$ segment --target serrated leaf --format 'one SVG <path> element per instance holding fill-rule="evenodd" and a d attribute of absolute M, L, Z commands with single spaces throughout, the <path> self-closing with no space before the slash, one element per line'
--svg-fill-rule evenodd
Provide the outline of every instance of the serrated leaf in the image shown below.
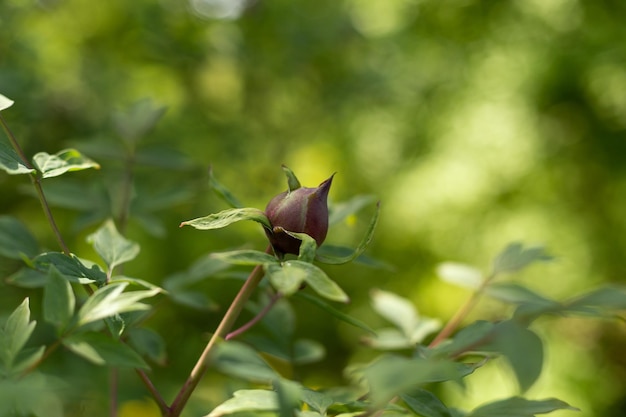
<path fill-rule="evenodd" d="M 47 282 L 44 288 L 43 305 L 43 314 L 46 321 L 53 324 L 61 331 L 67 326 L 74 312 L 75 304 L 75 297 L 71 286 L 67 279 L 63 276 L 53 264 L 50 268 Z"/>
<path fill-rule="evenodd" d="M 40 152 L 34 155 L 33 160 L 35 166 L 41 173 L 43 178 L 49 178 L 59 176 L 67 172 L 77 171 L 92 168 L 99 169 L 101 165 L 81 154 L 78 150 L 70 148 L 60 151 L 53 155 L 44 152 Z"/>
<path fill-rule="evenodd" d="M 72 254 L 69 256 L 59 252 L 48 252 L 39 255 L 33 259 L 33 266 L 39 271 L 47 273 L 51 265 L 54 265 L 59 271 L 63 275 L 72 282 L 76 282 L 82 284 L 87 284 L 91 283 L 104 284 L 106 280 L 106 274 L 101 270 L 99 266 L 91 262 L 79 258 Z"/>
<path fill-rule="evenodd" d="M 166 359 L 167 359 L 166 348 L 164 339 L 157 332 L 145 327 L 138 328 L 132 328 L 128 330 L 129 344 L 139 353 L 146 356 L 146 357 L 160 365 L 165 365 Z"/>
<path fill-rule="evenodd" d="M 112 367 L 125 367 L 132 368 L 149 369 L 149 367 L 141 357 L 133 349 L 121 342 L 108 337 L 101 333 L 90 333 L 77 333 L 63 339 L 62 344 L 78 355 L 97 365 Z"/>
<path fill-rule="evenodd" d="M 92 244 L 95 250 L 106 263 L 111 271 L 117 266 L 133 259 L 138 255 L 140 248 L 138 244 L 123 237 L 117 230 L 113 221 L 108 219 L 96 232 L 87 237 L 87 241 Z"/>
<path fill-rule="evenodd" d="M 376 210 L 372 218 L 364 236 L 355 250 L 347 256 L 340 257 L 318 253 L 315 258 L 320 262 L 328 264 L 344 264 L 352 261 L 360 256 L 367 248 L 373 237 L 374 232 L 378 222 L 380 207 L 379 202 L 376 206 Z"/>
<path fill-rule="evenodd" d="M 14 101 L 5 96 L 1 94 L 0 95 L 0 111 L 4 110 L 10 107 L 14 104 Z"/>
<path fill-rule="evenodd" d="M 238 250 L 236 251 L 213 253 L 212 252 L 211 257 L 230 264 L 239 265 L 250 265 L 269 264 L 274 263 L 278 264 L 279 262 L 276 258 L 264 252 L 252 250 Z"/>
<path fill-rule="evenodd" d="M 514 272 L 522 269 L 533 263 L 541 261 L 549 261 L 553 259 L 553 257 L 547 253 L 543 247 L 524 247 L 524 245 L 516 242 L 509 245 L 498 255 L 494 261 L 493 270 L 493 274 L 497 274 L 507 272 Z"/>
<path fill-rule="evenodd" d="M 150 309 L 148 305 L 139 302 L 140 300 L 152 297 L 157 294 L 160 290 L 151 290 L 135 291 L 123 293 L 128 283 L 117 283 L 115 284 L 110 284 L 99 289 L 90 296 L 80 309 L 77 316 L 77 325 L 80 326 L 124 312 Z"/>
<path fill-rule="evenodd" d="M 30 337 L 36 326 L 36 321 L 30 321 L 30 317 L 29 298 L 25 298 L 23 302 L 10 314 L 2 329 L 0 340 L 0 365 L 4 365 L 5 369 L 10 370 L 18 354 Z"/>
<path fill-rule="evenodd" d="M 226 415 L 248 411 L 256 412 L 267 411 L 274 411 L 278 410 L 279 406 L 277 393 L 273 391 L 263 390 L 240 390 L 234 392 L 233 397 L 221 404 L 205 417 L 218 417 Z"/>
<path fill-rule="evenodd" d="M 36 170 L 32 168 L 27 167 L 24 162 L 11 146 L 1 141 L 0 142 L 0 168 L 12 175 L 25 174 L 32 174 L 36 172 Z"/>
<path fill-rule="evenodd" d="M 480 287 L 484 279 L 483 274 L 478 270 L 471 266 L 459 263 L 451 262 L 445 262 L 437 265 L 437 274 L 441 280 L 456 285 L 474 290 Z"/>
<path fill-rule="evenodd" d="M 519 397 L 514 397 L 498 401 L 479 407 L 466 416 L 469 417 L 533 417 L 538 414 L 543 414 L 552 412 L 558 410 L 564 410 L 581 411 L 576 408 L 571 406 L 565 402 L 557 399 L 531 400 Z"/>
<path fill-rule="evenodd" d="M 22 222 L 11 216 L 0 216 L 0 255 L 13 259 L 22 259 L 23 256 L 29 257 L 33 257 L 37 255 L 39 249 L 38 244 L 35 238 Z"/>
<path fill-rule="evenodd" d="M 211 167 L 209 170 L 209 184 L 212 190 L 233 208 L 242 208 L 243 204 L 234 196 L 230 190 L 218 181 L 214 175 Z"/>
<path fill-rule="evenodd" d="M 236 208 L 234 209 L 229 209 L 203 217 L 185 221 L 180 224 L 180 227 L 188 225 L 200 230 L 208 230 L 222 228 L 227 226 L 233 223 L 245 220 L 251 220 L 262 224 L 266 229 L 271 230 L 272 228 L 268 219 L 264 212 L 255 208 Z"/>
<path fill-rule="evenodd" d="M 407 405 L 410 409 L 422 417 L 452 417 L 447 407 L 443 404 L 439 398 L 429 391 L 422 389 L 417 389 L 408 393 L 399 395 L 400 397 Z"/>
<path fill-rule="evenodd" d="M 216 346 L 212 359 L 212 364 L 220 371 L 228 375 L 255 382 L 268 382 L 273 380 L 279 376 L 261 357 L 255 350 L 245 344 L 233 341 L 227 341 Z"/>
<path fill-rule="evenodd" d="M 361 329 L 371 334 L 376 335 L 376 331 L 375 331 L 367 325 L 361 321 L 349 315 L 338 310 L 323 300 L 312 295 L 302 292 L 298 292 L 300 293 L 295 294 L 296 297 L 304 299 L 320 308 L 333 316 L 339 320 Z"/>

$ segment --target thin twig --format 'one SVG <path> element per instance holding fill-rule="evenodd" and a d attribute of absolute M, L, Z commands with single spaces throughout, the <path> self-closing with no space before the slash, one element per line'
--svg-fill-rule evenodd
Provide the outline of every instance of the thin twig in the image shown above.
<path fill-rule="evenodd" d="M 157 404 L 163 416 L 168 416 L 170 412 L 170 408 L 169 407 L 148 376 L 143 370 L 137 368 L 135 370 L 144 384 L 150 392 L 153 398 Z"/>
<path fill-rule="evenodd" d="M 271 298 L 268 304 L 256 315 L 248 322 L 236 330 L 231 332 L 226 335 L 225 340 L 230 340 L 242 334 L 251 328 L 264 318 L 271 310 L 278 300 L 279 300 L 284 296 L 280 293 L 275 293 Z"/>

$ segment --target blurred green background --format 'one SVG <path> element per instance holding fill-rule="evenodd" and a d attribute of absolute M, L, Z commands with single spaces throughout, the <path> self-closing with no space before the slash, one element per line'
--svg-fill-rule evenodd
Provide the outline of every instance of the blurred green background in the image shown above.
<path fill-rule="evenodd" d="M 304 185 L 314 186 L 337 171 L 329 199 L 338 203 L 359 194 L 372 194 L 382 201 L 381 221 L 369 254 L 394 266 L 392 270 L 375 270 L 356 265 L 326 269 L 354 298 L 347 310 L 375 327 L 383 325 L 369 307 L 368 290 L 377 287 L 411 297 L 423 315 L 447 320 L 469 293 L 438 281 L 434 272 L 437 263 L 449 260 L 470 263 L 488 272 L 491 258 L 512 240 L 546 245 L 558 261 L 533 267 L 514 278 L 547 295 L 563 298 L 605 282 L 624 282 L 626 234 L 626 2 L 619 0 L 333 0 L 311 1 L 265 0 L 109 0 L 103 3 L 80 0 L 3 0 L 0 4 L 0 92 L 17 103 L 2 114 L 28 154 L 74 146 L 103 165 L 100 171 L 78 173 L 47 182 L 58 219 L 72 252 L 96 259 L 84 238 L 121 204 L 125 174 L 119 117 L 141 99 L 168 108 L 158 125 L 139 142 L 133 205 L 126 235 L 142 245 L 142 254 L 123 273 L 159 284 L 204 254 L 243 246 L 263 250 L 265 237 L 257 225 L 243 224 L 211 233 L 178 228 L 179 222 L 227 208 L 209 189 L 207 167 L 248 206 L 263 208 L 272 196 L 286 189 L 281 162 L 293 169 Z M 623 356 L 626 334 L 621 323 L 564 319 L 538 323 L 547 345 L 546 373 L 527 395 L 532 398 L 557 397 L 583 409 L 584 417 L 626 415 L 626 362 Z M 170 397 L 181 384 L 236 289 L 237 282 L 219 281 L 205 289 L 222 310 L 205 314 L 167 302 L 148 323 L 168 341 L 169 367 L 155 369 L 156 384 Z M 329 352 L 324 362 L 298 370 L 309 385 L 345 384 L 337 369 L 370 356 L 358 343 L 360 332 L 338 323 L 308 305 L 296 305 L 300 333 L 323 343 Z M 21 218 L 49 250 L 58 249 L 25 177 L 0 176 L 0 212 Z M 510 376 L 499 366 L 490 366 L 470 378 L 466 393 L 452 387 L 443 395 L 451 405 L 469 407 L 516 392 Z M 80 397 L 100 401 L 105 374 L 60 353 L 43 370 L 69 369 L 86 383 Z M 328 243 L 356 244 L 367 225 L 373 207 L 329 232 Z M 131 374 L 123 382 L 122 402 L 127 415 L 150 415 L 140 381 Z M 219 376 L 210 374 L 192 404 L 189 415 L 201 415 L 232 386 L 213 387 Z M 27 294 L 36 299 L 36 292 L 3 284 L 0 291 L 2 313 L 12 311 Z M 470 319 L 504 317 L 508 310 L 497 303 L 484 302 Z M 15 271 L 17 264 L 0 259 L 3 277 Z"/>

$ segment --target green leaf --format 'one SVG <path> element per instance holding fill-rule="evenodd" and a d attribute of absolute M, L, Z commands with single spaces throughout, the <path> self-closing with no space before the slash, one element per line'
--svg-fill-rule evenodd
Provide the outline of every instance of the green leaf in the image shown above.
<path fill-rule="evenodd" d="M 215 253 L 210 255 L 211 257 L 230 264 L 239 265 L 251 265 L 279 263 L 279 261 L 274 257 L 264 252 L 252 250 L 239 250 L 235 251 Z"/>
<path fill-rule="evenodd" d="M 233 393 L 233 398 L 229 399 L 217 407 L 209 414 L 204 417 L 218 417 L 226 415 L 248 411 L 256 412 L 267 411 L 275 411 L 279 409 L 278 395 L 275 391 L 261 390 L 239 390 Z"/>
<path fill-rule="evenodd" d="M 400 395 L 401 399 L 405 402 L 410 409 L 422 417 L 452 417 L 447 407 L 443 404 L 439 398 L 429 391 L 422 389 L 417 389 L 408 393 Z"/>
<path fill-rule="evenodd" d="M 407 299 L 399 296 L 393 293 L 377 289 L 374 289 L 369 293 L 372 301 L 372 306 L 377 313 L 398 327 L 407 336 L 411 334 L 413 330 L 417 325 L 419 320 L 417 311 L 411 302 Z"/>
<path fill-rule="evenodd" d="M 39 250 L 38 244 L 35 238 L 25 226 L 20 221 L 13 217 L 7 216 L 0 216 L 0 255 L 13 259 L 22 259 L 23 255 L 30 258 L 36 256 Z"/>
<path fill-rule="evenodd" d="M 519 397 L 513 397 L 511 398 L 494 402 L 480 407 L 472 411 L 467 417 L 533 417 L 537 414 L 543 414 L 552 412 L 558 410 L 564 410 L 581 411 L 558 399 L 530 400 Z"/>
<path fill-rule="evenodd" d="M 97 365 L 112 367 L 119 367 L 149 369 L 149 367 L 141 357 L 131 348 L 120 341 L 112 339 L 101 333 L 86 332 L 88 333 L 77 333 L 63 339 L 62 344 L 78 355 Z"/>
<path fill-rule="evenodd" d="M 288 188 L 289 192 L 293 191 L 299 188 L 301 188 L 301 185 L 299 181 L 296 176 L 291 169 L 284 165 L 281 166 L 287 177 L 288 181 Z"/>
<path fill-rule="evenodd" d="M 312 264 L 296 260 L 291 261 L 287 261 L 283 263 L 283 268 L 294 268 L 302 271 L 306 274 L 304 280 L 317 294 L 327 299 L 345 303 L 349 302 L 349 298 L 339 285 L 329 278 L 324 271 Z"/>
<path fill-rule="evenodd" d="M 320 262 L 328 264 L 342 264 L 350 262 L 360 256 L 366 249 L 373 238 L 374 231 L 377 225 L 380 211 L 380 205 L 379 202 L 376 206 L 376 210 L 371 220 L 367 230 L 363 238 L 355 250 L 349 255 L 342 257 L 336 257 L 317 253 L 316 259 Z"/>
<path fill-rule="evenodd" d="M 110 284 L 99 289 L 90 296 L 80 309 L 78 313 L 78 320 L 77 325 L 80 326 L 124 312 L 150 309 L 148 305 L 138 302 L 140 300 L 152 297 L 159 293 L 159 290 L 147 290 L 122 293 L 128 284 L 126 283 L 118 283 L 114 284 Z"/>
<path fill-rule="evenodd" d="M 341 263 L 346 263 L 342 261 L 352 257 L 354 253 L 354 249 L 348 247 L 328 244 L 324 244 L 316 249 L 316 260 L 317 260 L 326 264 Z M 388 263 L 368 256 L 364 254 L 361 254 L 352 260 L 354 263 L 366 266 L 371 268 L 384 269 L 390 271 L 394 271 L 394 267 Z"/>
<path fill-rule="evenodd" d="M 14 104 L 14 101 L 1 94 L 0 95 L 0 111 L 4 110 L 10 107 Z"/>
<path fill-rule="evenodd" d="M 46 321 L 55 325 L 59 330 L 63 330 L 70 320 L 74 312 L 75 304 L 75 297 L 71 286 L 67 279 L 62 275 L 54 265 L 51 264 L 47 282 L 44 288 L 43 305 L 43 314 Z"/>
<path fill-rule="evenodd" d="M 299 339 L 295 341 L 293 348 L 293 353 L 292 362 L 296 365 L 300 365 L 309 364 L 321 361 L 326 356 L 326 351 L 323 345 L 316 341 L 308 339 Z"/>
<path fill-rule="evenodd" d="M 219 196 L 227 203 L 233 208 L 242 208 L 243 204 L 222 184 L 216 179 L 213 173 L 212 166 L 209 170 L 209 184 L 213 191 Z"/>
<path fill-rule="evenodd" d="M 174 289 L 168 289 L 168 294 L 173 301 L 181 305 L 202 311 L 212 311 L 217 310 L 218 306 L 217 304 L 205 295 L 193 290 L 186 291 L 181 289 L 176 288 Z"/>
<path fill-rule="evenodd" d="M 18 379 L 0 379 L 0 415 L 3 417 L 63 417 L 68 415 L 64 413 L 63 401 L 58 397 L 61 390 L 69 389 L 68 385 L 63 385 L 59 380 L 38 372 L 36 373 L 31 373 Z"/>
<path fill-rule="evenodd" d="M 266 229 L 271 230 L 271 224 L 263 211 L 255 208 L 236 208 L 234 209 L 229 209 L 203 217 L 185 221 L 180 224 L 180 227 L 188 225 L 200 230 L 208 230 L 222 228 L 239 221 L 250 220 L 257 222 L 263 225 Z"/>
<path fill-rule="evenodd" d="M 285 262 L 281 264 L 265 264 L 264 269 L 269 281 L 276 290 L 285 296 L 289 296 L 298 291 L 305 280 L 307 276 L 307 271 L 302 268 L 295 267 L 290 263 Z"/>
<path fill-rule="evenodd" d="M 36 172 L 36 170 L 28 167 L 24 164 L 24 162 L 11 146 L 1 141 L 0 142 L 0 168 L 12 175 L 23 174 L 32 174 Z"/>
<path fill-rule="evenodd" d="M 485 294 L 504 302 L 515 304 L 532 304 L 544 306 L 548 306 L 557 308 L 560 304 L 559 302 L 546 298 L 539 294 L 525 287 L 515 283 L 507 283 L 490 283 L 485 289 Z"/>
<path fill-rule="evenodd" d="M 588 293 L 577 297 L 566 303 L 566 310 L 570 312 L 595 315 L 605 315 L 605 312 L 613 310 L 622 310 L 626 309 L 626 287 L 622 286 L 613 285 L 595 289 Z"/>
<path fill-rule="evenodd" d="M 299 410 L 302 396 L 302 388 L 299 383 L 282 378 L 280 378 L 274 381 L 274 388 L 277 394 L 279 409 L 279 417 L 294 417 L 295 410 Z"/>
<path fill-rule="evenodd" d="M 437 356 L 446 356 L 455 357 L 463 353 L 470 351 L 478 351 L 482 345 L 486 344 L 493 331 L 495 325 L 491 322 L 485 321 L 477 321 L 462 329 L 450 340 L 448 340 L 438 346 L 431 351 Z"/>
<path fill-rule="evenodd" d="M 23 267 L 13 274 L 6 278 L 6 282 L 11 285 L 26 288 L 39 288 L 44 286 L 47 282 L 47 278 L 48 274 L 37 270 L 32 269 L 28 267 Z"/>
<path fill-rule="evenodd" d="M 299 249 L 298 260 L 305 262 L 311 263 L 315 258 L 317 247 L 317 243 L 312 237 L 305 233 L 300 233 L 292 232 L 279 228 L 283 231 L 289 235 L 301 241 L 300 247 Z"/>
<path fill-rule="evenodd" d="M 268 382 L 273 380 L 279 376 L 261 357 L 255 350 L 245 344 L 233 341 L 219 343 L 215 349 L 212 359 L 212 364 L 220 371 L 228 375 L 255 382 Z"/>
<path fill-rule="evenodd" d="M 340 320 L 374 335 L 376 335 L 375 331 L 367 325 L 361 321 L 338 310 L 323 300 L 313 295 L 302 292 L 298 292 L 300 293 L 295 294 L 296 297 L 304 299 L 313 304 Z"/>
<path fill-rule="evenodd" d="M 376 197 L 372 195 L 360 195 L 354 197 L 348 201 L 334 204 L 329 207 L 329 225 L 337 224 L 343 220 L 354 214 L 376 201 Z"/>
<path fill-rule="evenodd" d="M 312 409 L 325 416 L 327 410 L 335 401 L 332 397 L 324 393 L 311 390 L 306 388 L 302 390 L 302 400 Z"/>
<path fill-rule="evenodd" d="M 97 253 L 101 256 L 108 266 L 110 271 L 117 266 L 133 259 L 138 255 L 140 248 L 138 244 L 123 237 L 117 230 L 112 220 L 108 220 L 95 232 L 87 237 L 87 241 L 92 244 Z"/>
<path fill-rule="evenodd" d="M 23 372 L 41 360 L 45 351 L 45 346 L 41 346 L 37 347 L 34 347 L 22 349 L 17 356 L 12 367 L 12 373 L 15 375 L 19 374 Z"/>
<path fill-rule="evenodd" d="M 87 284 L 91 283 L 104 284 L 106 281 L 106 275 L 99 266 L 91 262 L 79 258 L 72 254 L 69 256 L 59 252 L 48 252 L 39 255 L 33 259 L 33 265 L 39 271 L 47 273 L 51 265 L 54 265 L 62 275 L 72 282 L 76 282 L 82 284 Z"/>
<path fill-rule="evenodd" d="M 0 333 L 0 366 L 3 365 L 5 369 L 10 370 L 18 354 L 24 346 L 30 337 L 36 326 L 36 321 L 30 321 L 29 298 L 26 298 L 11 314 L 6 321 Z"/>
<path fill-rule="evenodd" d="M 114 113 L 113 118 L 113 123 L 118 134 L 128 143 L 132 144 L 147 134 L 156 124 L 166 111 L 166 107 L 160 106 L 156 106 L 151 99 L 143 99 L 134 103 L 127 109 Z"/>
<path fill-rule="evenodd" d="M 129 344 L 139 353 L 147 357 L 158 364 L 163 366 L 166 364 L 167 356 L 165 342 L 163 338 L 156 332 L 146 327 L 142 327 L 138 328 L 132 328 L 128 330 Z"/>
<path fill-rule="evenodd" d="M 481 285 L 484 279 L 483 275 L 480 271 L 473 267 L 468 265 L 452 262 L 445 262 L 437 265 L 437 274 L 442 281 L 474 290 L 478 289 Z"/>
<path fill-rule="evenodd" d="M 488 343 L 482 347 L 482 350 L 500 353 L 505 356 L 515 375 L 521 390 L 526 391 L 531 387 L 541 374 L 543 363 L 543 346 L 541 340 L 535 333 L 514 321 L 510 320 L 496 324 L 490 336 Z"/>
<path fill-rule="evenodd" d="M 522 269 L 533 263 L 541 261 L 545 262 L 553 259 L 553 257 L 547 253 L 543 247 L 524 247 L 524 245 L 520 243 L 512 243 L 505 248 L 496 258 L 494 261 L 493 270 L 493 274 L 497 274 L 507 272 L 514 272 Z"/>
<path fill-rule="evenodd" d="M 45 152 L 40 152 L 34 155 L 33 160 L 35 166 L 42 174 L 43 178 L 47 178 L 59 176 L 67 172 L 77 171 L 92 168 L 99 169 L 100 165 L 83 155 L 75 149 L 65 149 L 53 155 L 51 155 Z"/>

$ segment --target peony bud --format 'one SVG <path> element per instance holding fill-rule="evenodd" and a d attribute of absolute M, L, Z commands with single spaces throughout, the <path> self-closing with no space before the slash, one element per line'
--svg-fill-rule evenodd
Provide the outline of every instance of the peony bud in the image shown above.
<path fill-rule="evenodd" d="M 278 254 L 298 254 L 301 242 L 300 240 L 284 232 L 306 233 L 315 240 L 319 247 L 325 239 L 328 228 L 328 213 L 327 198 L 334 174 L 315 188 L 299 187 L 299 183 L 295 180 L 297 188 L 282 193 L 274 197 L 267 205 L 265 213 L 272 226 L 272 231 L 266 230 L 271 245 Z"/>

